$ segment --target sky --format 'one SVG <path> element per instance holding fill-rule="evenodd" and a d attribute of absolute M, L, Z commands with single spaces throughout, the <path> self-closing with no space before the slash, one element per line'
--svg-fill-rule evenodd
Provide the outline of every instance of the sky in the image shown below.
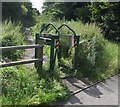
<path fill-rule="evenodd" d="M 39 9 L 40 14 L 42 12 L 42 8 L 44 0 L 30 0 L 31 3 L 32 1 L 33 8 L 37 8 L 38 11 Z"/>

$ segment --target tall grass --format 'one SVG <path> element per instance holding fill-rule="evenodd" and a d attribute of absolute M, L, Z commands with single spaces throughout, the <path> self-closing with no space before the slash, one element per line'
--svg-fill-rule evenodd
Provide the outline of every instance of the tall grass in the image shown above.
<path fill-rule="evenodd" d="M 22 26 L 19 22 L 19 24 L 13 23 L 9 20 L 7 20 L 3 22 L 2 25 L 2 34 L 0 36 L 1 45 L 4 47 L 5 46 L 13 46 L 20 45 L 24 44 L 24 35 L 21 31 Z M 10 59 L 11 60 L 16 60 L 22 57 L 23 53 L 23 51 L 20 51 L 18 50 L 16 51 L 2 52 L 2 54 L 3 58 L 7 58 L 6 57 Z"/>

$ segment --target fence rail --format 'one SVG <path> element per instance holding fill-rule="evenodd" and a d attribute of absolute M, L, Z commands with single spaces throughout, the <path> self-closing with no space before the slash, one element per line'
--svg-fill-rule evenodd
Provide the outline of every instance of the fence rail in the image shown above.
<path fill-rule="evenodd" d="M 41 44 L 42 45 L 38 44 L 34 44 L 36 45 L 27 45 L 15 46 L 2 47 L 0 47 L 1 52 L 2 51 L 15 50 L 25 49 L 36 48 L 43 47 L 45 45 Z"/>
<path fill-rule="evenodd" d="M 19 61 L 12 62 L 0 64 L 0 67 L 5 67 L 17 65 L 23 64 L 34 63 L 32 62 L 42 61 L 44 59 L 40 58 L 42 59 L 32 59 Z"/>
<path fill-rule="evenodd" d="M 0 48 L 1 51 L 5 51 L 14 50 L 27 49 L 34 48 L 37 50 L 35 51 L 36 53 L 35 52 L 36 56 L 35 59 L 31 59 L 18 61 L 4 63 L 0 64 L 0 68 L 3 67 L 13 66 L 22 64 L 35 63 L 35 67 L 36 66 L 39 77 L 40 77 L 40 73 L 42 70 L 43 56 L 43 50 L 44 44 L 39 41 L 38 42 L 38 43 L 34 45 L 27 45 L 15 46 L 1 47 Z"/>

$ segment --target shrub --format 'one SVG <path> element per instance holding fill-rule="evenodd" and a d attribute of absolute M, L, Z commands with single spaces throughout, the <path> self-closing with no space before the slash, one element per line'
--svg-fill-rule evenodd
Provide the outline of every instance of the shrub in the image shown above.
<path fill-rule="evenodd" d="M 118 66 L 118 57 L 117 59 L 118 53 L 118 45 L 114 43 L 108 41 L 104 39 L 104 38 L 99 27 L 97 27 L 94 23 L 92 24 L 85 24 L 85 25 L 79 22 L 75 22 L 74 21 L 67 23 L 78 33 L 76 34 L 80 34 L 80 40 L 90 39 L 90 41 L 83 44 L 80 44 L 79 48 L 78 65 L 78 72 L 77 76 L 79 74 L 87 78 L 89 78 L 95 80 L 100 80 L 101 78 L 105 78 L 105 77 L 113 74 L 117 72 Z"/>
<path fill-rule="evenodd" d="M 21 27 L 22 27 L 20 23 L 18 24 L 13 23 L 10 21 L 6 20 L 6 21 L 2 23 L 2 33 L 1 38 L 0 38 L 2 42 L 1 42 L 3 47 L 8 46 L 13 46 L 22 45 L 24 40 L 24 36 L 22 32 L 21 31 Z M 11 60 L 16 60 L 22 57 L 23 53 L 23 51 L 15 50 L 17 51 L 12 51 L 2 52 L 3 58 L 7 58 L 6 57 L 10 59 Z"/>
<path fill-rule="evenodd" d="M 93 38 L 90 42 L 86 42 L 86 43 L 80 45 L 79 49 L 80 49 L 79 53 L 78 62 L 78 74 L 82 75 L 87 78 L 89 78 L 93 80 L 99 80 L 103 78 L 105 78 L 116 73 L 117 73 L 118 67 L 119 67 L 118 64 L 118 48 L 117 44 L 111 43 L 109 41 L 105 40 L 100 42 L 102 43 L 97 43 L 97 41 L 93 40 L 96 38 Z"/>
<path fill-rule="evenodd" d="M 80 34 L 80 41 L 85 40 L 89 40 L 90 38 L 90 41 L 79 45 L 79 51 L 77 61 L 78 59 L 78 67 L 76 76 L 83 76 L 87 78 L 89 78 L 93 80 L 99 80 L 106 77 L 116 73 L 118 69 L 119 65 L 118 64 L 118 47 L 119 45 L 117 44 L 104 39 L 103 34 L 102 36 L 101 29 L 94 23 L 87 24 L 89 23 L 84 24 L 79 21 L 66 21 L 65 23 L 69 25 L 79 36 Z M 65 28 L 61 30 L 61 31 L 64 37 L 65 37 L 65 33 L 66 34 L 72 33 L 65 29 Z M 69 61 L 68 58 L 64 60 L 68 60 L 68 63 L 70 63 L 70 59 Z M 57 25 L 62 22 L 54 22 L 58 24 L 55 25 Z M 64 51 L 61 53 L 66 54 Z M 67 54 L 70 56 L 68 53 L 69 53 L 69 50 Z M 67 47 L 63 47 L 64 49 Z M 69 65 L 71 64 L 66 64 Z"/>

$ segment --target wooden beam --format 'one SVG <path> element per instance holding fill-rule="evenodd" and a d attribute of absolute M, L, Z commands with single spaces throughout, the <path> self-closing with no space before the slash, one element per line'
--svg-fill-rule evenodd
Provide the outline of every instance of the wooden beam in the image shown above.
<path fill-rule="evenodd" d="M 51 38 L 40 37 L 40 39 L 48 41 L 51 41 Z"/>
<path fill-rule="evenodd" d="M 42 57 L 41 59 L 36 58 L 38 59 L 32 59 L 19 61 L 12 62 L 0 64 L 0 68 L 3 67 L 13 66 L 23 64 L 31 63 L 41 61 L 43 61 Z"/>
<path fill-rule="evenodd" d="M 27 45 L 15 46 L 2 47 L 0 47 L 0 50 L 5 51 L 14 50 L 27 49 L 34 48 L 43 47 L 45 45 L 34 44 L 36 45 Z"/>

